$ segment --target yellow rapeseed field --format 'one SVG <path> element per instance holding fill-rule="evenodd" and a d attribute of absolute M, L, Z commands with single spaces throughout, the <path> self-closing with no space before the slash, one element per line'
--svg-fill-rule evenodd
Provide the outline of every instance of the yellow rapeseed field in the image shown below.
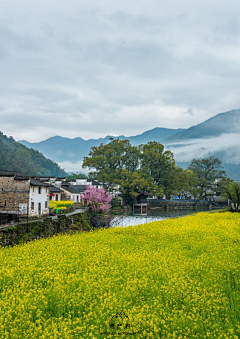
<path fill-rule="evenodd" d="M 200 213 L 194 216 L 156 222 L 133 227 L 108 229 L 86 233 L 51 237 L 11 248 L 0 248 L 1 263 L 0 284 L 0 338 L 9 339 L 21 338 L 25 339 L 112 338 L 240 338 L 240 215 L 236 213 Z"/>
<path fill-rule="evenodd" d="M 67 200 L 65 201 L 50 201 L 49 204 L 49 208 L 53 209 L 57 209 L 57 208 L 61 209 L 65 209 L 73 205 L 74 203 L 73 201 Z"/>

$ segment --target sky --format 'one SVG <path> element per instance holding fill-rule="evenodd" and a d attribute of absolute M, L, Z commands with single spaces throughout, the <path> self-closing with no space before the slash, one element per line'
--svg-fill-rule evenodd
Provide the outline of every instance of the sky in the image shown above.
<path fill-rule="evenodd" d="M 37 142 L 56 135 L 72 138 L 79 137 L 86 139 L 103 137 L 107 135 L 136 135 L 155 127 L 176 128 L 188 128 L 222 112 L 240 108 L 240 2 L 233 0 L 226 1 L 218 0 L 195 2 L 188 0 L 147 0 L 138 1 L 114 0 L 91 1 L 73 0 L 9 0 L 1 3 L 0 20 L 0 111 L 1 130 L 4 134 L 11 135 L 17 140 L 26 140 L 30 142 Z"/>

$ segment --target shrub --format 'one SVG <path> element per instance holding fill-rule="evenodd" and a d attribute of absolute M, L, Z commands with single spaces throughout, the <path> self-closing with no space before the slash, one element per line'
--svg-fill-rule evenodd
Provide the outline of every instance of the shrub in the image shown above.
<path fill-rule="evenodd" d="M 121 203 L 120 199 L 119 199 L 116 197 L 112 198 L 112 200 L 110 202 L 111 206 L 114 208 L 115 207 L 119 207 L 117 206 L 121 205 Z"/>

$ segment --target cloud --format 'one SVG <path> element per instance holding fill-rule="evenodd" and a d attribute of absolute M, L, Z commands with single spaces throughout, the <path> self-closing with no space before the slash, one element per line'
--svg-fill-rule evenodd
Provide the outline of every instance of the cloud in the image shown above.
<path fill-rule="evenodd" d="M 96 138 L 111 134 L 135 135 L 155 127 L 186 128 L 203 121 L 219 113 L 240 107 L 240 99 L 238 91 L 240 83 L 240 60 L 239 25 L 240 6 L 239 2 L 232 0 L 228 3 L 214 0 L 210 3 L 205 0 L 198 3 L 184 0 L 180 3 L 172 0 L 160 2 L 155 0 L 130 3 L 125 0 L 113 2 L 109 0 L 85 2 L 48 0 L 24 1 L 9 0 L 1 10 L 0 17 L 0 89 L 1 93 L 0 104 L 1 131 L 18 139 L 26 139 L 30 141 L 39 141 L 55 135 L 70 137 Z"/>
<path fill-rule="evenodd" d="M 182 114 L 193 115 L 195 115 L 193 113 L 193 109 L 191 108 L 190 107 L 187 111 L 183 112 L 182 113 Z"/>

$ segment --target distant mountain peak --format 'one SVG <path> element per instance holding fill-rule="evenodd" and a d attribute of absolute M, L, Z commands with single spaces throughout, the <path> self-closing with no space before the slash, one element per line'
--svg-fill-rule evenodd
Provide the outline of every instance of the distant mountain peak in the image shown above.
<path fill-rule="evenodd" d="M 240 109 L 235 109 L 228 112 L 220 113 L 213 117 L 212 117 L 201 123 L 193 126 L 181 132 L 167 138 L 163 141 L 168 143 L 191 139 L 195 138 L 199 139 L 204 138 L 215 137 L 225 133 L 236 133 L 240 132 Z"/>

